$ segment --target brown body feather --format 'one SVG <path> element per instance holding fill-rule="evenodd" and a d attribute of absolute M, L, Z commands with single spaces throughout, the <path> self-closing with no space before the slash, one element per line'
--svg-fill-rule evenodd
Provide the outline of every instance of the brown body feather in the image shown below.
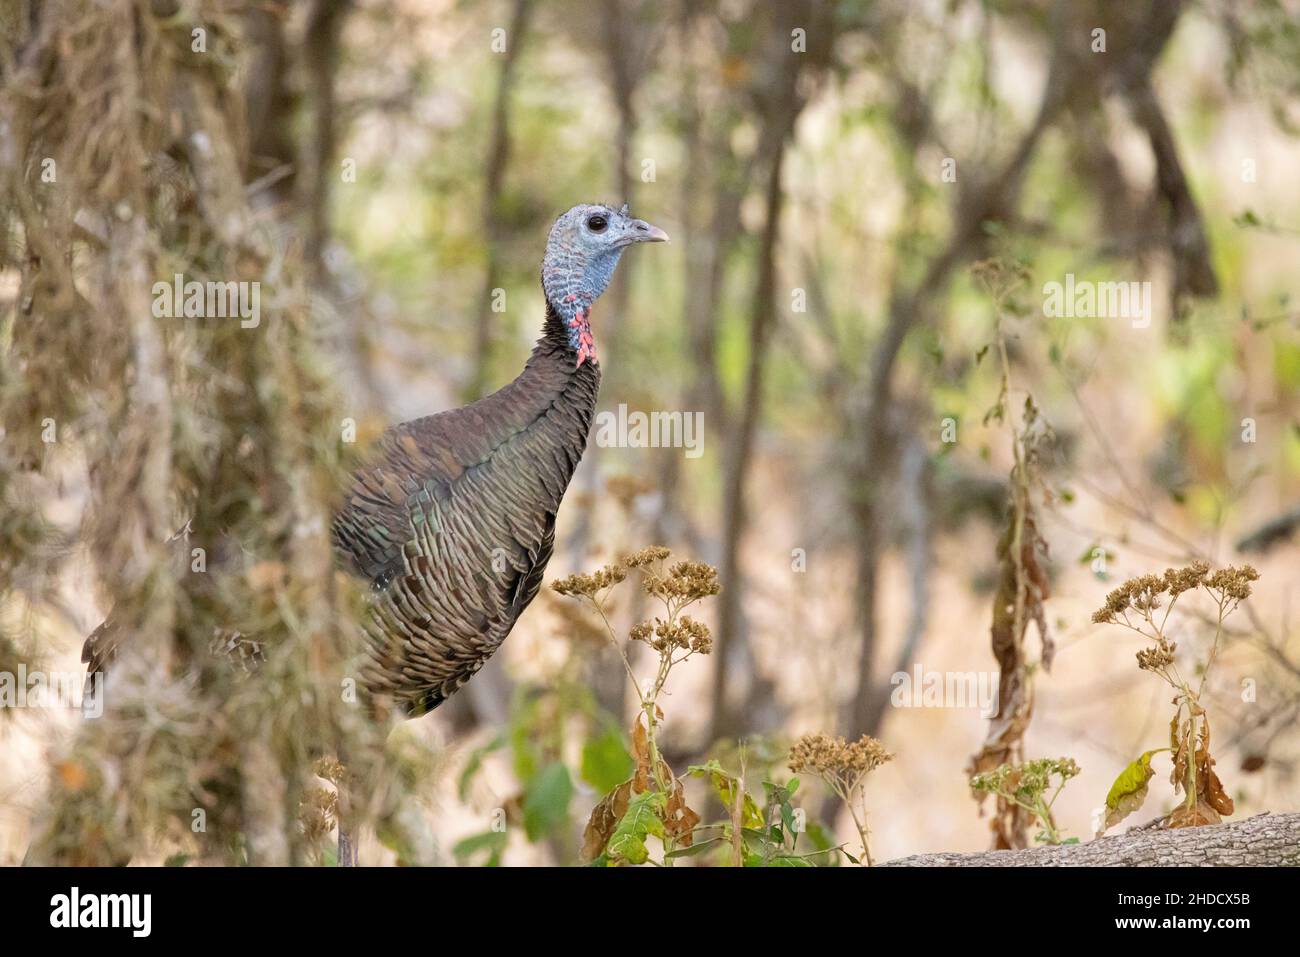
<path fill-rule="evenodd" d="M 410 714 L 430 711 L 471 677 L 497 649 L 536 594 L 553 547 L 556 511 L 586 446 L 600 379 L 599 366 L 590 361 L 576 366 L 559 318 L 548 309 L 547 326 L 522 373 L 499 391 L 468 406 L 398 425 L 385 434 L 376 460 L 356 473 L 349 498 L 333 523 L 334 546 L 352 570 L 370 579 L 376 592 L 368 626 L 368 662 L 362 676 L 367 690 L 396 699 Z"/>

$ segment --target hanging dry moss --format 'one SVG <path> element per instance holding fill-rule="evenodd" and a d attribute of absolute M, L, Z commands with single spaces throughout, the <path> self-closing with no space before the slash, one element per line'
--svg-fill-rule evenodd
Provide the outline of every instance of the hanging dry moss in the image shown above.
<path fill-rule="evenodd" d="M 348 466 L 340 434 L 335 358 L 318 336 L 293 228 L 248 195 L 246 142 L 237 79 L 247 48 L 236 13 L 209 1 L 177 11 L 130 0 L 67 2 L 1 1 L 0 19 L 16 25 L 0 53 L 0 222 L 7 237 L 0 268 L 19 290 L 4 306 L 0 359 L 0 406 L 5 438 L 0 487 L 6 503 L 54 465 L 81 469 L 90 494 L 79 529 L 111 614 L 95 645 L 109 665 L 103 718 L 87 721 L 53 763 L 47 804 L 30 857 L 51 862 L 117 863 L 156 849 L 266 864 L 306 860 L 320 835 L 300 826 L 300 807 L 312 799 L 313 762 L 324 755 L 344 756 L 373 799 L 358 815 L 381 813 L 395 799 L 395 779 L 376 780 L 383 730 L 365 719 L 349 690 L 357 597 L 332 567 L 329 531 L 331 508 Z M 180 273 L 186 281 L 259 284 L 258 320 L 159 317 L 154 287 Z M 33 576 L 50 561 L 38 502 L 25 512 L 4 511 L 0 603 L 41 600 Z M 245 649 L 250 641 L 264 661 L 248 674 L 212 646 Z M 5 635 L 0 634 L 0 658 L 19 654 Z"/>

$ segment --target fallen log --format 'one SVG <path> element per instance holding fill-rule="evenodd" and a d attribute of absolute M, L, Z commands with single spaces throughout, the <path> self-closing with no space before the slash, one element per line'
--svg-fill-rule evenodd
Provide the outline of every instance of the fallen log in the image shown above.
<path fill-rule="evenodd" d="M 1249 818 L 1219 825 L 1177 829 L 1139 828 L 1077 844 L 1035 847 L 1030 849 L 976 852 L 920 854 L 882 863 L 878 866 L 940 866 L 975 867 L 1028 866 L 1043 867 L 1110 866 L 1300 866 L 1300 813 L 1275 814 L 1263 813 Z"/>

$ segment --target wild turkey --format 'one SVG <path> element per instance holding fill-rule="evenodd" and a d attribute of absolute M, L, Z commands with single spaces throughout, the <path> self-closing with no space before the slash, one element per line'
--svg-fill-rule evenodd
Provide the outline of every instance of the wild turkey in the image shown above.
<path fill-rule="evenodd" d="M 617 209 L 582 204 L 561 215 L 551 230 L 541 271 L 547 311 L 542 335 L 519 377 L 499 391 L 467 406 L 399 425 L 385 433 L 377 460 L 357 472 L 348 501 L 333 523 L 333 544 L 351 568 L 371 581 L 376 593 L 369 628 L 369 659 L 362 682 L 373 693 L 393 698 L 412 716 L 432 710 L 477 672 L 496 650 L 536 594 L 553 549 L 556 512 L 585 448 L 601 377 L 590 326 L 591 306 L 607 287 L 624 249 L 633 243 L 666 241 L 666 233 Z"/>
<path fill-rule="evenodd" d="M 560 216 L 550 231 L 540 274 L 547 307 L 542 334 L 519 377 L 498 391 L 467 406 L 397 425 L 384 433 L 375 456 L 355 473 L 349 494 L 333 522 L 332 537 L 340 562 L 372 584 L 367 654 L 361 684 L 374 700 L 388 699 L 413 717 L 431 711 L 476 673 L 500 645 L 537 592 L 553 548 L 556 512 L 584 450 L 593 415 L 601 376 L 590 326 L 592 305 L 608 286 L 623 251 L 634 243 L 667 241 L 664 231 L 629 216 L 628 206 L 577 205 Z M 115 654 L 120 637 L 109 619 L 86 640 L 82 660 L 89 663 L 88 682 Z"/>

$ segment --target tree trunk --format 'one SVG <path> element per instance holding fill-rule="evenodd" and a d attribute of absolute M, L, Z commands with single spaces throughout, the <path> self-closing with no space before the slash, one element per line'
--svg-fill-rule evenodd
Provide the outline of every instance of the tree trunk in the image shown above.
<path fill-rule="evenodd" d="M 1177 829 L 1137 829 L 1080 844 L 1037 847 L 1025 850 L 922 854 L 887 862 L 879 866 L 1038 867 L 1104 866 L 1300 866 L 1300 813 L 1272 815 L 1267 813 L 1222 825 Z"/>
<path fill-rule="evenodd" d="M 808 100 L 809 91 L 800 85 L 801 65 L 797 57 L 784 55 L 783 69 L 755 88 L 752 95 L 767 117 L 754 158 L 754 169 L 766 170 L 765 225 L 759 243 L 749 339 L 749 361 L 739 409 L 723 416 L 727 439 L 724 455 L 724 517 L 722 552 L 718 570 L 726 586 L 719 599 L 709 726 L 711 740 L 738 736 L 750 702 L 772 697 L 767 682 L 755 672 L 743 706 L 728 700 L 728 687 L 734 672 L 754 672 L 746 641 L 743 601 L 746 592 L 739 552 L 749 520 L 744 497 L 759 422 L 768 351 L 777 311 L 777 246 L 784 195 L 781 180 L 784 158 L 797 121 Z M 806 80 L 819 77 L 829 61 L 833 31 L 831 21 L 810 4 L 783 8 L 771 24 L 770 49 L 784 51 L 794 26 L 813 22 Z"/>
<path fill-rule="evenodd" d="M 507 46 L 503 54 L 496 95 L 493 106 L 492 128 L 487 160 L 482 209 L 483 228 L 487 249 L 484 283 L 478 306 L 472 377 L 464 392 L 465 401 L 471 402 L 483 397 L 489 378 L 492 341 L 494 333 L 493 290 L 500 287 L 502 230 L 498 211 L 512 146 L 509 111 L 519 60 L 533 10 L 533 0 L 515 0 L 507 38 Z"/>
<path fill-rule="evenodd" d="M 749 473 L 760 413 L 768 347 L 775 318 L 776 250 L 783 196 L 781 182 L 785 145 L 784 137 L 778 143 L 768 176 L 766 224 L 760 243 L 759 261 L 750 331 L 750 355 L 738 428 L 728 446 L 724 470 L 724 532 L 720 574 L 729 587 L 719 600 L 718 656 L 713 678 L 710 739 L 735 737 L 742 731 L 742 715 L 727 702 L 728 668 L 743 662 L 743 670 L 753 672 L 752 660 L 743 637 L 742 576 L 740 565 L 740 547 L 749 518 L 745 500 L 745 480 Z"/>
<path fill-rule="evenodd" d="M 336 119 L 337 109 L 336 84 L 340 55 L 340 40 L 344 21 L 349 13 L 350 3 L 342 0 L 324 0 L 314 6 L 308 21 L 304 43 L 304 57 L 310 81 L 310 116 L 311 132 L 302 150 L 300 165 L 304 174 L 299 186 L 304 192 L 302 204 L 308 214 L 305 235 L 305 261 L 310 272 L 318 276 L 324 273 L 323 256 L 329 233 L 329 215 L 331 188 L 336 175 L 332 165 L 337 140 Z"/>

